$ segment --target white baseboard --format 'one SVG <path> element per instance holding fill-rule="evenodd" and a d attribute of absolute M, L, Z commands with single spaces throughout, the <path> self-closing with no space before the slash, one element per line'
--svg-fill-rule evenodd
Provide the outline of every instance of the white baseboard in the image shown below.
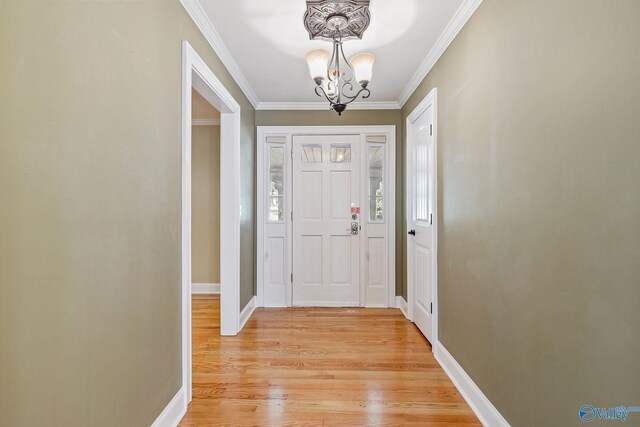
<path fill-rule="evenodd" d="M 453 357 L 440 342 L 436 342 L 434 353 L 435 357 L 456 387 L 467 402 L 482 424 L 486 427 L 510 427 L 509 424 L 457 362 Z"/>
<path fill-rule="evenodd" d="M 180 389 L 158 417 L 150 427 L 176 427 L 182 419 L 186 413 L 187 409 L 186 397 L 183 386 Z"/>
<path fill-rule="evenodd" d="M 292 301 L 292 307 L 312 307 L 335 308 L 352 308 L 361 307 L 359 303 L 346 302 L 334 301 Z"/>
<path fill-rule="evenodd" d="M 256 304 L 257 300 L 255 295 L 247 304 L 242 310 L 240 314 L 240 321 L 239 332 L 243 329 L 246 323 L 256 309 Z"/>
<path fill-rule="evenodd" d="M 396 307 L 399 308 L 406 318 L 409 319 L 408 312 L 408 304 L 406 300 L 401 296 L 396 296 Z"/>
<path fill-rule="evenodd" d="M 220 294 L 220 283 L 192 283 L 192 294 Z"/>

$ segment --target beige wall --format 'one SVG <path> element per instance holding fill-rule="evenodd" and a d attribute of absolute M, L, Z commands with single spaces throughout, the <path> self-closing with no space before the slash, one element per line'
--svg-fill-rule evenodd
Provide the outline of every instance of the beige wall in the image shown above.
<path fill-rule="evenodd" d="M 194 89 L 192 89 L 192 120 L 220 120 L 220 112 L 212 105 L 198 92 Z"/>
<path fill-rule="evenodd" d="M 434 86 L 438 88 L 439 208 L 441 213 L 439 257 L 440 340 L 513 426 L 579 426 L 578 408 L 585 403 L 600 406 L 637 405 L 640 398 L 640 158 L 640 48 L 640 3 L 636 0 L 572 0 L 508 1 L 486 0 L 403 108 L 405 118 Z M 640 424 L 640 414 L 631 414 L 628 423 Z"/>
<path fill-rule="evenodd" d="M 356 125 L 396 125 L 396 216 L 397 220 L 396 233 L 396 255 L 397 265 L 405 265 L 406 244 L 402 245 L 404 192 L 403 188 L 404 174 L 403 170 L 404 164 L 402 130 L 402 119 L 400 110 L 348 110 L 339 117 L 335 112 L 318 110 L 312 111 L 270 111 L 260 110 L 256 111 L 256 126 L 323 126 Z M 396 294 L 400 295 L 402 283 L 406 281 L 404 279 L 405 271 L 401 268 L 396 268 Z"/>
<path fill-rule="evenodd" d="M 192 126 L 192 283 L 220 283 L 220 126 Z"/>
<path fill-rule="evenodd" d="M 254 110 L 178 2 L 48 2 L 2 1 L 0 9 L 0 157 L 0 426 L 149 426 L 181 386 L 180 276 L 181 178 L 181 41 L 187 39 L 242 106 L 242 278 L 241 299 L 246 303 L 254 290 Z"/>

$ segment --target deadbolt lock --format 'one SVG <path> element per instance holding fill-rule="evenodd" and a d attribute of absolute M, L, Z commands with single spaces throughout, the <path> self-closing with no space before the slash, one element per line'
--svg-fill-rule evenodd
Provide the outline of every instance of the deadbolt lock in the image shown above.
<path fill-rule="evenodd" d="M 359 230 L 359 226 L 357 222 L 352 222 L 351 225 L 351 234 L 354 235 L 358 235 Z"/>

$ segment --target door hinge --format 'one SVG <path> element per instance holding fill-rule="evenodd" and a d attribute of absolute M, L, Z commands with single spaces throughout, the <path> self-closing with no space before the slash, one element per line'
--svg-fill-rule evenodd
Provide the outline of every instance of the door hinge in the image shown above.
<path fill-rule="evenodd" d="M 290 152 L 291 158 L 292 160 L 293 158 L 293 150 L 292 148 Z"/>
<path fill-rule="evenodd" d="M 291 221 L 293 221 L 293 211 L 291 211 Z"/>
<path fill-rule="evenodd" d="M 430 306 L 430 314 L 433 314 L 433 304 L 431 301 Z"/>
<path fill-rule="evenodd" d="M 430 224 L 433 225 L 433 215 L 431 212 L 430 217 Z"/>
<path fill-rule="evenodd" d="M 430 136 L 433 136 L 433 126 L 434 125 L 430 124 Z"/>
<path fill-rule="evenodd" d="M 292 272 L 290 277 L 291 279 L 291 283 L 293 283 L 293 273 Z"/>

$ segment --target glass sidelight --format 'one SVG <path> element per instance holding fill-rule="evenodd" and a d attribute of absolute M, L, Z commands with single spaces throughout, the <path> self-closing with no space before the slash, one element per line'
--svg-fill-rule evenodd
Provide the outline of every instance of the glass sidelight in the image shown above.
<path fill-rule="evenodd" d="M 284 147 L 269 147 L 268 151 L 269 171 L 268 203 L 267 222 L 284 222 Z"/>
<path fill-rule="evenodd" d="M 379 144 L 368 144 L 368 168 L 369 214 L 369 220 L 372 222 L 380 222 L 384 221 L 384 211 L 385 173 L 384 169 L 385 163 L 385 145 Z"/>

